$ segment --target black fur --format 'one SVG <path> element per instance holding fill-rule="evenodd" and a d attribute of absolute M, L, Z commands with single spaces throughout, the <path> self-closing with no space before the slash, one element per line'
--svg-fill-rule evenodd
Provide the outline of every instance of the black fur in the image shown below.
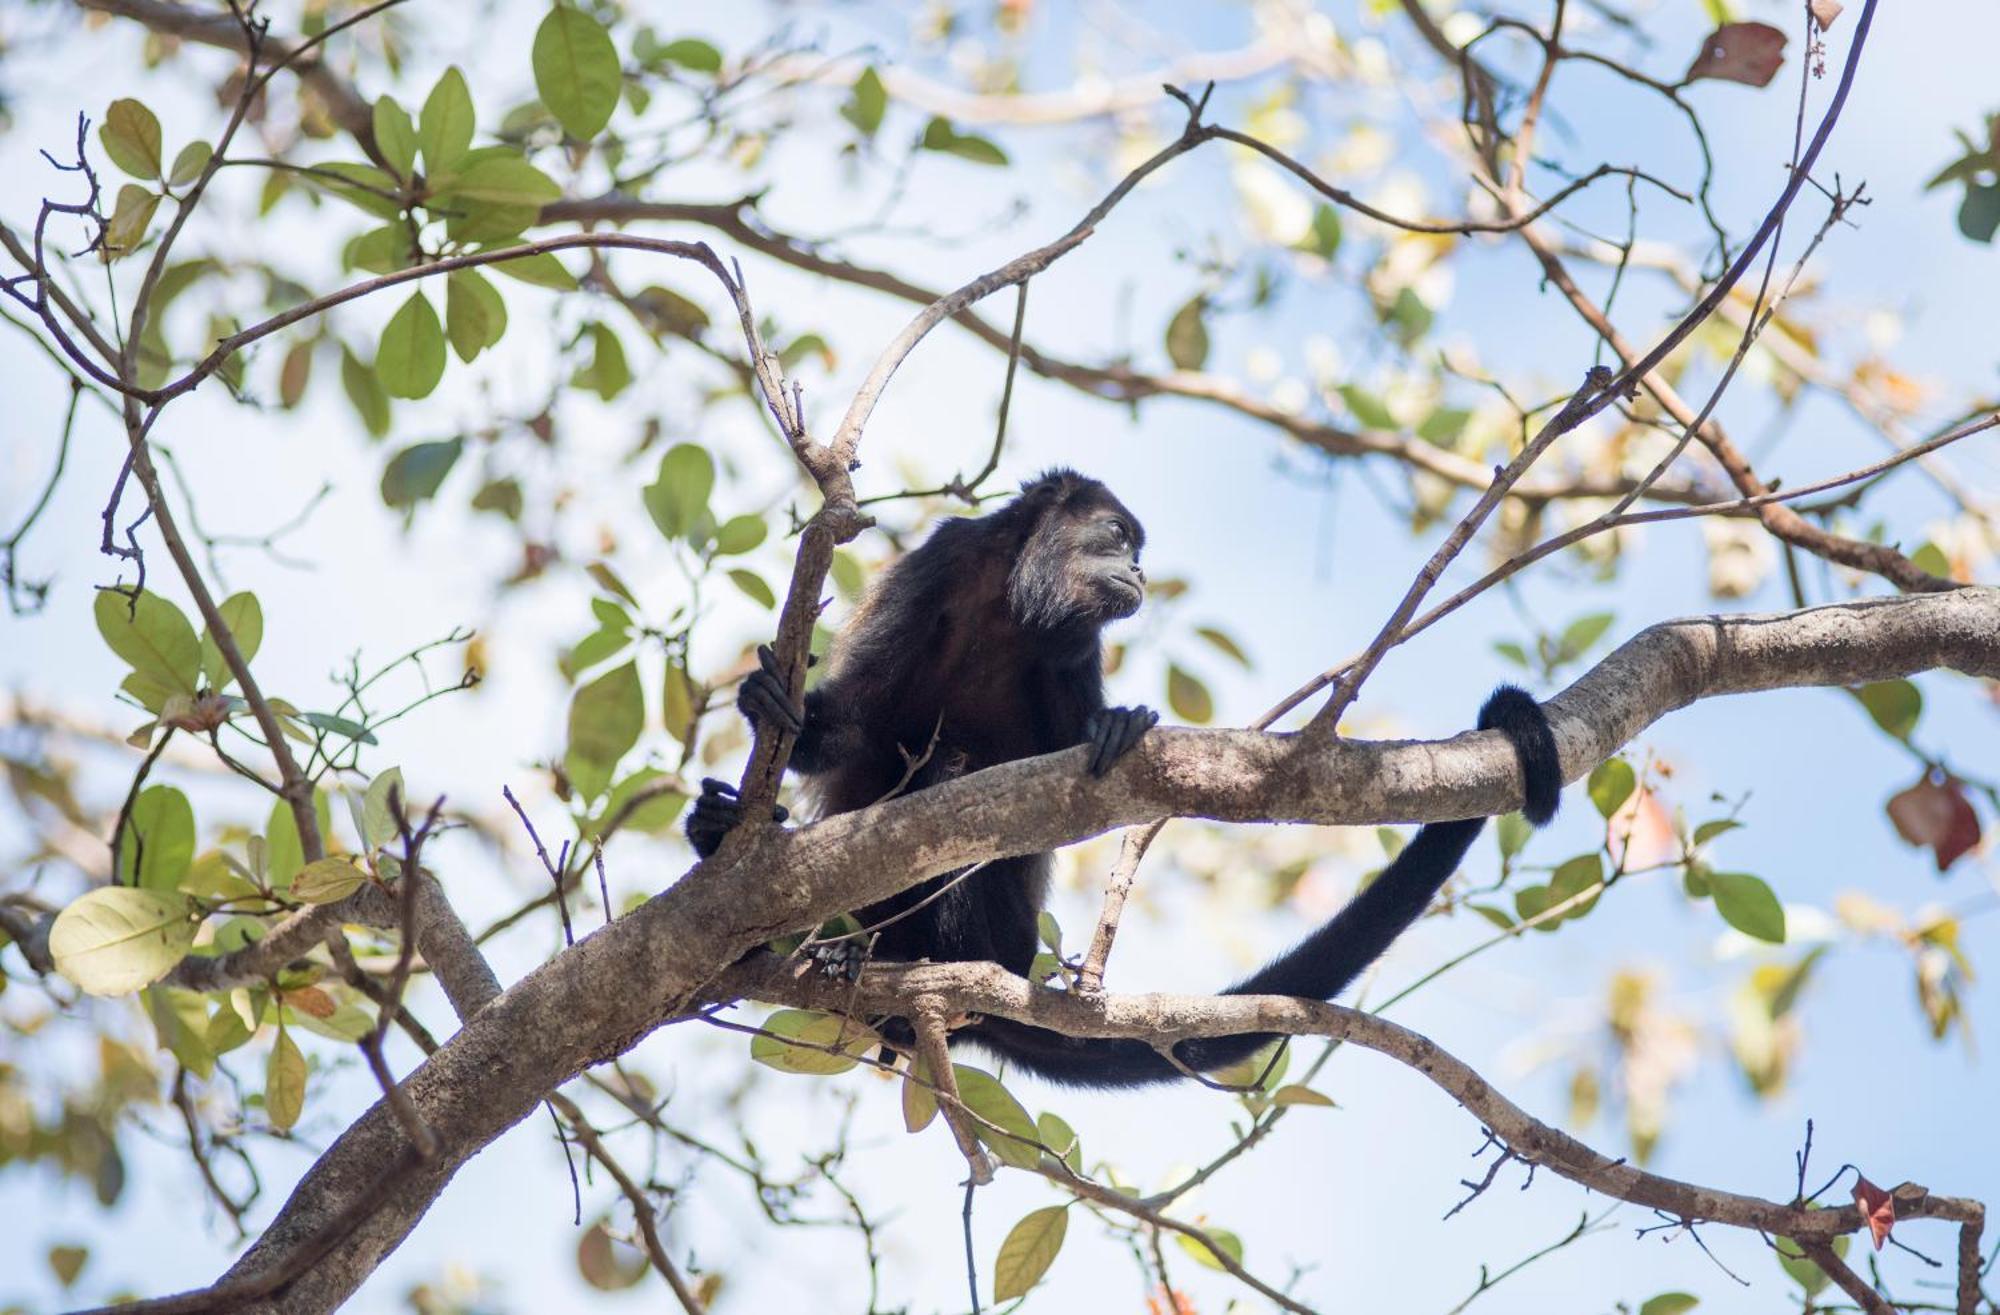
<path fill-rule="evenodd" d="M 1090 743 L 1089 770 L 1101 775 L 1158 719 L 1150 710 L 1105 707 L 1100 634 L 1106 624 L 1138 609 L 1144 578 L 1137 565 L 1144 531 L 1104 485 L 1068 470 L 1051 470 L 995 514 L 948 521 L 884 575 L 834 646 L 826 676 L 797 709 L 789 705 L 774 661 L 761 662 L 738 698 L 747 716 L 800 722 L 791 765 L 807 778 L 820 817 L 865 808 L 897 790 L 916 791 L 997 764 Z M 1042 854 L 997 859 L 968 877 L 945 874 L 856 913 L 863 926 L 882 924 L 874 952 L 894 960 L 992 961 L 1025 976 L 1037 949 L 1036 919 L 1047 895 L 1049 856 Z M 1299 946 L 1227 992 L 1331 999 L 1418 917 L 1464 856 L 1484 818 L 1426 825 L 1371 886 Z M 1181 1077 L 1174 1065 L 1141 1041 L 1077 1039 L 990 1017 L 954 1033 L 1050 1080 L 1081 1086 L 1127 1087 Z M 1479 726 L 1502 731 L 1513 745 L 1526 783 L 1526 815 L 1539 826 L 1554 814 L 1561 779 L 1554 740 L 1540 706 L 1519 689 L 1501 687 L 1482 709 Z M 686 827 L 698 851 L 706 856 L 741 815 L 732 797 L 706 785 Z M 1198 1072 L 1241 1060 L 1271 1038 L 1245 1035 L 1183 1042 L 1175 1055 Z"/>

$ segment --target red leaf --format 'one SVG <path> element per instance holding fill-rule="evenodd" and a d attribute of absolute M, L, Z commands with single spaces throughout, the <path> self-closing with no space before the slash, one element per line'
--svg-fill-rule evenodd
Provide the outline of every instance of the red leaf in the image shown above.
<path fill-rule="evenodd" d="M 1786 36 L 1780 29 L 1758 22 L 1724 24 L 1708 36 L 1684 78 L 1685 83 L 1703 79 L 1728 80 L 1756 87 L 1767 86 L 1782 65 Z"/>
<path fill-rule="evenodd" d="M 1857 1181 L 1853 1189 L 1853 1198 L 1871 1234 L 1875 1248 L 1879 1251 L 1890 1235 L 1896 1220 L 1893 1197 L 1857 1173 Z"/>
<path fill-rule="evenodd" d="M 1843 11 L 1844 7 L 1838 0 L 1809 0 L 1809 8 L 1817 25 L 1822 32 L 1828 30 Z"/>
<path fill-rule="evenodd" d="M 1886 810 L 1899 835 L 1909 844 L 1933 848 L 1939 873 L 1980 844 L 1981 828 L 1978 816 L 1964 794 L 1961 782 L 1947 775 L 1928 773 L 1914 785 L 1891 798 Z"/>

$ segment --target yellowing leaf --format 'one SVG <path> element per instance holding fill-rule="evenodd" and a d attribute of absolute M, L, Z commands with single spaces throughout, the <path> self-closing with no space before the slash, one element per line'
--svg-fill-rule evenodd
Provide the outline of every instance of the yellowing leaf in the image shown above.
<path fill-rule="evenodd" d="M 1059 1253 L 1066 1235 L 1067 1208 L 1057 1205 L 1034 1210 L 1017 1222 L 1001 1245 L 994 1266 L 994 1302 L 999 1303 L 1022 1297 L 1040 1281 Z"/>
<path fill-rule="evenodd" d="M 105 887 L 90 891 L 69 905 L 58 916 L 50 932 L 49 949 L 59 972 L 90 995 L 118 995 L 136 991 L 162 977 L 187 955 L 195 932 L 183 897 L 127 887 Z"/>

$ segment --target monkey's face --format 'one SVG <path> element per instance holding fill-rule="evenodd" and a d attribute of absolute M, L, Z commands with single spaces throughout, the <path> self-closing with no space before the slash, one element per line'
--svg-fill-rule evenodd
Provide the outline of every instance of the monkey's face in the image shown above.
<path fill-rule="evenodd" d="M 1139 561 L 1142 534 L 1135 521 L 1121 507 L 1088 511 L 1073 530 L 1073 551 L 1070 562 L 1071 596 L 1079 613 L 1104 622 L 1131 616 L 1139 610 L 1144 600 L 1145 577 Z"/>

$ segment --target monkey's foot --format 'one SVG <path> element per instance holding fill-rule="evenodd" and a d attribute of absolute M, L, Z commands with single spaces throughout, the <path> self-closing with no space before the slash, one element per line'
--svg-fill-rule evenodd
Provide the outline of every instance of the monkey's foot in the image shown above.
<path fill-rule="evenodd" d="M 742 822 L 742 807 L 736 787 L 715 778 L 703 778 L 703 793 L 695 801 L 684 825 L 685 834 L 698 856 L 705 859 L 712 855 L 729 832 Z M 781 806 L 773 806 L 773 821 L 781 823 L 789 818 L 788 810 Z"/>
<path fill-rule="evenodd" d="M 1100 777 L 1137 744 L 1142 735 L 1159 721 L 1157 712 L 1142 706 L 1129 708 L 1118 706 L 1091 713 L 1084 727 L 1084 742 L 1091 747 L 1088 769 L 1091 776 Z"/>
<path fill-rule="evenodd" d="M 851 938 L 813 945 L 807 952 L 819 972 L 828 979 L 850 983 L 858 982 L 868 957 L 864 946 Z"/>

